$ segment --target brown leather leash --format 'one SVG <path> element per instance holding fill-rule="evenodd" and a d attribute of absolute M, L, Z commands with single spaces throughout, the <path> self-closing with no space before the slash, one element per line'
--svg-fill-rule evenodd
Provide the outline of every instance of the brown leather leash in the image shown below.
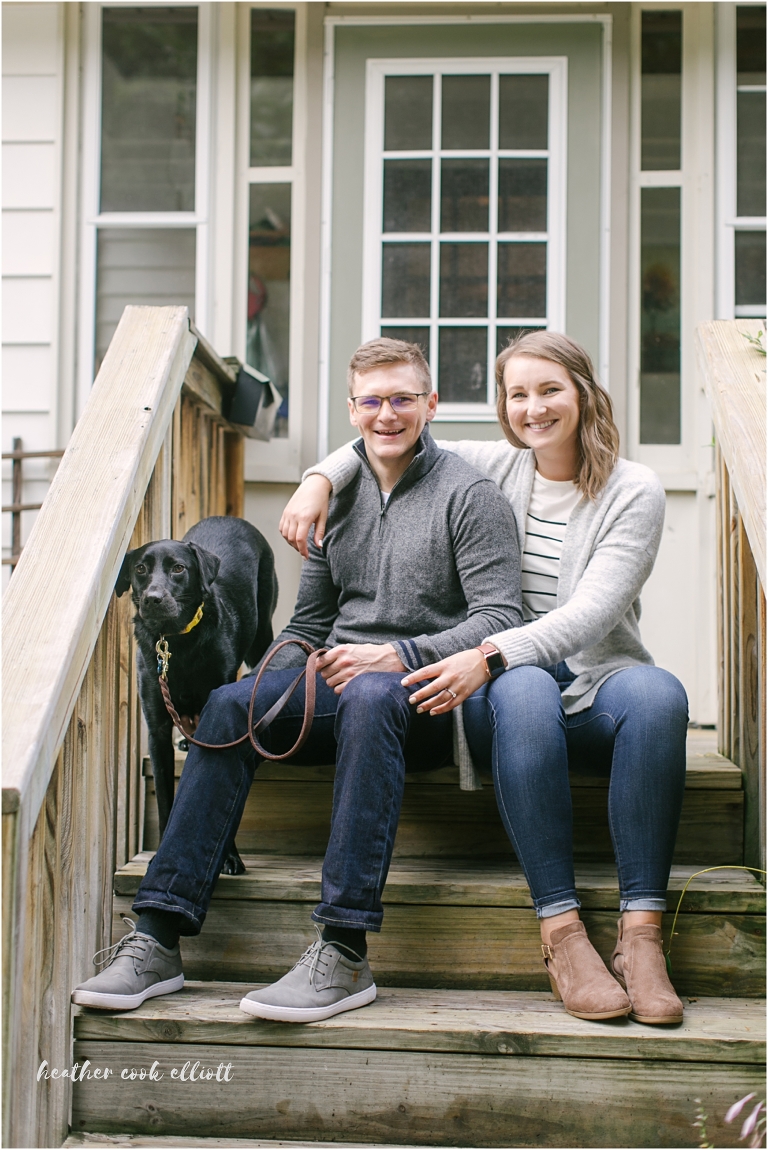
<path fill-rule="evenodd" d="M 159 675 L 159 684 L 166 708 L 174 724 L 189 743 L 208 749 L 229 749 L 239 745 L 249 739 L 256 752 L 263 758 L 276 762 L 289 759 L 299 751 L 308 737 L 314 717 L 316 693 L 316 665 L 319 658 L 327 649 L 313 649 L 310 644 L 298 639 L 287 639 L 278 644 L 266 656 L 255 679 L 248 711 L 248 731 L 241 737 L 226 744 L 209 744 L 196 739 L 185 732 L 178 714 L 173 705 L 167 680 L 167 667 L 170 656 L 164 636 L 157 646 L 162 669 Z M 258 687 L 269 664 L 278 651 L 291 644 L 301 647 L 308 656 L 307 663 L 296 678 L 256 724 L 252 721 Z M 274 754 L 265 750 L 255 736 L 272 722 L 289 700 L 306 675 L 304 716 L 300 733 L 294 746 L 284 754 Z M 161 643 L 165 643 L 165 654 L 161 650 Z"/>

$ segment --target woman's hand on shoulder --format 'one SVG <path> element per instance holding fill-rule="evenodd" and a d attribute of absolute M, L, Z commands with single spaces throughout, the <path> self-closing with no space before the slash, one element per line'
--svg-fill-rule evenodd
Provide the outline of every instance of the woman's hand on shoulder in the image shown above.
<path fill-rule="evenodd" d="M 326 526 L 332 485 L 324 475 L 312 474 L 303 481 L 284 509 L 279 526 L 280 532 L 284 539 L 306 559 L 308 555 L 308 539 L 310 529 L 314 523 L 315 529 L 314 539 L 318 547 L 322 545 Z"/>
<path fill-rule="evenodd" d="M 409 702 L 416 707 L 418 713 L 427 712 L 433 715 L 444 714 L 456 708 L 488 680 L 488 674 L 484 656 L 479 650 L 474 648 L 456 654 L 411 673 L 401 681 L 403 686 L 409 687 L 426 680 L 431 681 L 410 696 Z"/>

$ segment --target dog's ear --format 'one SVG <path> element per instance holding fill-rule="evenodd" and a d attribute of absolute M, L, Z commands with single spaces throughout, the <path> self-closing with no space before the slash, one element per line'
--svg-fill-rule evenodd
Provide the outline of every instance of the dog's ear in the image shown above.
<path fill-rule="evenodd" d="M 211 586 L 217 577 L 220 565 L 220 557 L 193 542 L 186 544 L 192 549 L 197 558 L 199 567 L 201 588 L 203 596 L 210 594 Z"/>
<path fill-rule="evenodd" d="M 131 561 L 136 550 L 126 552 L 115 586 L 115 593 L 118 598 L 131 589 L 130 575 L 131 569 Z"/>

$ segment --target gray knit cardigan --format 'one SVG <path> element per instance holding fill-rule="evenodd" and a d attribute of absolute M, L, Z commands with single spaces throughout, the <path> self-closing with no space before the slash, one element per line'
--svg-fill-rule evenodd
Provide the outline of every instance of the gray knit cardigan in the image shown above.
<path fill-rule="evenodd" d="M 538 620 L 487 637 L 503 654 L 510 668 L 525 665 L 548 667 L 565 660 L 576 677 L 561 695 L 565 712 L 573 714 L 591 707 L 599 688 L 609 676 L 627 667 L 654 662 L 643 645 L 639 629 L 640 608 L 639 593 L 651 573 L 660 544 L 665 508 L 665 492 L 657 476 L 648 467 L 620 458 L 602 492 L 593 501 L 583 497 L 569 517 L 562 550 L 556 608 Z M 535 456 L 531 450 L 517 449 L 505 441 L 437 441 L 439 447 L 453 451 L 497 484 L 514 509 L 522 555 L 527 511 L 535 473 Z M 305 474 L 323 473 L 338 492 L 356 472 L 360 462 L 350 445 L 343 446 Z M 462 789 L 477 789 L 481 786 L 465 738 L 461 708 L 455 708 L 454 749 Z"/>

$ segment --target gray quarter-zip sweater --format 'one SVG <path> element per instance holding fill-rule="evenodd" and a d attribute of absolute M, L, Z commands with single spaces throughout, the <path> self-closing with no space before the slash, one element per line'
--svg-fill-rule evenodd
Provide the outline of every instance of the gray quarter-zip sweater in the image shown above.
<path fill-rule="evenodd" d="M 416 455 L 385 502 L 360 440 L 353 446 L 361 464 L 355 477 L 331 503 L 323 550 L 310 541 L 310 557 L 304 564 L 293 618 L 275 642 L 300 637 L 315 647 L 352 643 L 393 643 L 405 667 L 413 670 L 479 644 L 487 634 L 520 626 L 522 619 L 518 534 L 514 514 L 495 484 L 455 455 L 439 449 L 425 427 Z M 289 647 L 278 653 L 270 666 L 275 669 L 303 664 L 305 658 L 298 647 Z"/>

